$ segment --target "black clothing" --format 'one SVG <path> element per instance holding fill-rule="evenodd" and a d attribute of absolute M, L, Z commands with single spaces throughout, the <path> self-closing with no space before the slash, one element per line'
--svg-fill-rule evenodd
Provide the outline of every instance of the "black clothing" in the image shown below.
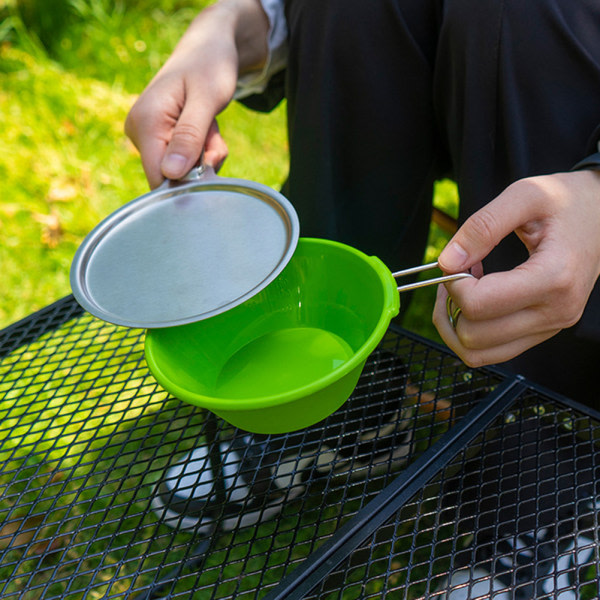
<path fill-rule="evenodd" d="M 287 0 L 290 53 L 284 83 L 288 106 L 291 171 L 284 191 L 298 210 L 302 235 L 336 239 L 378 256 L 393 270 L 422 263 L 431 214 L 432 187 L 435 180 L 449 175 L 459 186 L 461 222 L 514 181 L 529 176 L 566 171 L 595 151 L 600 135 L 600 3 L 596 0 Z M 507 364 L 511 369 L 583 402 L 595 403 L 594 367 L 600 357 L 600 288 L 598 283 L 581 322 Z M 526 259 L 525 249 L 513 234 L 484 260 L 485 272 L 510 269 Z M 282 89 L 282 80 L 276 78 L 266 96 Z"/>

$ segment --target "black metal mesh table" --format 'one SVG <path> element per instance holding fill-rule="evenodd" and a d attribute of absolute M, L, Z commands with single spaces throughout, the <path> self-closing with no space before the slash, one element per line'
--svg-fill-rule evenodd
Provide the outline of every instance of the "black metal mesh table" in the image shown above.
<path fill-rule="evenodd" d="M 595 476 L 600 462 L 596 448 L 600 417 L 567 400 L 549 395 L 520 378 L 511 378 L 494 369 L 470 370 L 443 348 L 393 327 L 369 360 L 353 396 L 337 413 L 309 430 L 268 438 L 268 464 L 289 473 L 291 485 L 270 518 L 267 506 L 253 507 L 258 519 L 232 521 L 221 493 L 209 512 L 216 529 L 208 531 L 204 519 L 188 530 L 169 520 L 152 504 L 166 469 L 201 444 L 210 450 L 240 434 L 212 415 L 168 396 L 148 373 L 143 356 L 143 332 L 110 326 L 85 314 L 70 296 L 0 332 L 0 597 L 4 599 L 97 598 L 291 599 L 296 598 L 444 598 L 448 587 L 467 591 L 463 598 L 492 597 L 490 572 L 512 590 L 511 598 L 561 598 L 561 590 L 575 589 L 578 598 L 597 598 L 598 544 Z M 485 595 L 470 586 L 483 582 L 491 590 Z M 487 568 L 487 578 L 479 579 L 482 566 Z M 469 577 L 458 578 L 469 567 Z"/>

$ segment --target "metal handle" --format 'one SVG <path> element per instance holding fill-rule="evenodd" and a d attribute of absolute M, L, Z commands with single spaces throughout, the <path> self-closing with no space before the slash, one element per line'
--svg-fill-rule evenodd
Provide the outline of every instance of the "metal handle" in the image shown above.
<path fill-rule="evenodd" d="M 462 272 L 460 273 L 452 274 L 400 286 L 397 288 L 399 292 L 407 291 L 425 287 L 430 285 L 442 283 L 467 277 L 473 277 L 472 273 Z M 405 269 L 391 274 L 394 278 L 411 275 L 436 268 L 439 268 L 437 261 L 436 262 Z"/>
<path fill-rule="evenodd" d="M 200 159 L 200 163 L 194 167 L 180 179 L 178 180 L 165 179 L 156 189 L 158 190 L 169 189 L 173 187 L 176 187 L 184 183 L 187 183 L 195 181 L 203 180 L 215 175 L 213 168 L 208 166 L 203 163 L 203 153 Z"/>

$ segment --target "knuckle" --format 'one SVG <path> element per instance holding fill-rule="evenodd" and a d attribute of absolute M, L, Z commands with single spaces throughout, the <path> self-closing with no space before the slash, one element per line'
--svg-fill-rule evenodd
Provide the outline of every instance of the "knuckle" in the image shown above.
<path fill-rule="evenodd" d="M 476 369 L 484 366 L 487 364 L 480 353 L 473 351 L 468 351 L 463 353 L 461 357 L 464 363 L 470 368 Z"/>
<path fill-rule="evenodd" d="M 124 130 L 127 136 L 133 140 L 137 138 L 140 132 L 145 128 L 153 128 L 157 123 L 160 115 L 151 104 L 140 99 L 130 109 L 125 119 L 124 126 Z"/>
<path fill-rule="evenodd" d="M 179 123 L 173 132 L 171 142 L 184 146 L 195 146 L 203 140 L 203 136 L 199 128 L 193 123 L 189 123 Z"/>
<path fill-rule="evenodd" d="M 518 180 L 510 184 L 507 189 L 518 192 L 521 195 L 536 194 L 539 190 L 540 186 L 538 178 L 529 177 L 529 178 L 518 179 Z"/>
<path fill-rule="evenodd" d="M 485 244 L 492 245 L 495 241 L 495 232 L 498 228 L 496 222 L 497 220 L 493 212 L 484 207 L 469 217 L 470 230 L 472 231 L 471 236 L 477 238 L 476 241 L 482 240 Z"/>
<path fill-rule="evenodd" d="M 580 320 L 585 306 L 585 301 L 581 298 L 587 298 L 587 294 L 583 286 L 567 272 L 554 276 L 552 289 L 547 307 L 548 313 L 548 322 L 554 322 L 562 328 L 570 327 L 576 324 Z"/>
<path fill-rule="evenodd" d="M 461 328 L 460 333 L 457 329 L 457 335 L 462 346 L 469 352 L 475 351 L 479 349 L 479 345 L 476 339 L 470 334 L 469 329 L 465 327 L 466 328 Z"/>
<path fill-rule="evenodd" d="M 583 312 L 581 311 L 579 312 L 570 314 L 565 316 L 565 320 L 563 326 L 563 328 L 569 328 L 573 326 L 578 323 L 582 316 Z"/>
<path fill-rule="evenodd" d="M 509 185 L 507 189 L 512 194 L 517 195 L 525 202 L 530 203 L 534 202 L 540 205 L 544 205 L 544 199 L 548 193 L 548 187 L 546 179 L 544 176 L 535 176 L 518 180 Z"/>
<path fill-rule="evenodd" d="M 470 321 L 476 321 L 480 320 L 484 306 L 481 299 L 477 298 L 474 294 L 461 299 L 461 310 L 464 317 Z"/>
<path fill-rule="evenodd" d="M 137 112 L 134 106 L 130 111 L 126 117 L 124 124 L 124 132 L 129 138 L 133 139 L 136 133 L 137 129 L 137 123 L 138 121 Z"/>
<path fill-rule="evenodd" d="M 579 303 L 568 303 L 565 309 L 562 313 L 561 318 L 559 324 L 562 328 L 566 328 L 570 327 L 574 325 L 580 320 L 583 313 L 583 307 L 580 307 Z"/>
<path fill-rule="evenodd" d="M 153 103 L 148 101 L 144 93 L 140 96 L 131 107 L 127 117 L 127 121 L 135 122 L 136 123 L 148 118 L 155 112 Z"/>
<path fill-rule="evenodd" d="M 577 283 L 573 276 L 565 266 L 561 265 L 556 265 L 552 272 L 548 274 L 552 282 L 552 289 L 554 294 L 558 294 L 562 297 L 570 295 L 572 290 Z"/>

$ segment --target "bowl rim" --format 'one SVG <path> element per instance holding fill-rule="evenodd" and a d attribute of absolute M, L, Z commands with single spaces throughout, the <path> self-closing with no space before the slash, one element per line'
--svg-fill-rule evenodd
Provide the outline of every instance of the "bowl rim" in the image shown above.
<path fill-rule="evenodd" d="M 293 402 L 297 399 L 311 395 L 324 389 L 336 382 L 364 363 L 383 337 L 392 318 L 399 313 L 400 301 L 396 282 L 387 266 L 377 256 L 370 256 L 344 243 L 318 238 L 301 237 L 298 241 L 298 247 L 309 244 L 335 247 L 354 254 L 369 265 L 375 272 L 383 290 L 383 306 L 380 317 L 371 333 L 349 360 L 327 374 L 307 384 L 282 393 L 246 398 L 235 398 L 209 396 L 188 390 L 166 376 L 155 358 L 153 347 L 153 335 L 160 329 L 149 329 L 146 333 L 144 347 L 146 360 L 151 373 L 162 386 L 175 397 L 201 407 L 217 411 L 241 411 L 261 409 Z"/>

